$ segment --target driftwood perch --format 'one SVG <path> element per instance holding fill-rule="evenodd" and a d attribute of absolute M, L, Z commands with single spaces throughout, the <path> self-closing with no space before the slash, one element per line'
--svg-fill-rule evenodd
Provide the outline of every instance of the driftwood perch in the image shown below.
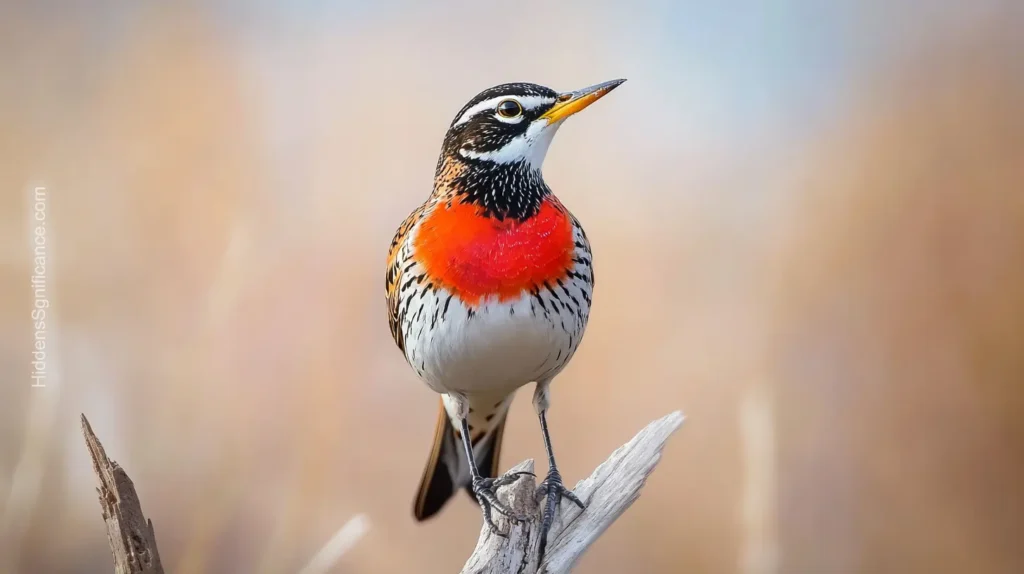
<path fill-rule="evenodd" d="M 100 485 L 97 489 L 103 516 L 107 529 L 108 540 L 114 559 L 116 574 L 164 574 L 157 547 L 152 522 L 146 519 L 132 481 L 125 472 L 116 462 L 109 460 L 101 444 L 93 432 L 89 423 L 83 413 L 81 420 L 84 435 Z"/>
<path fill-rule="evenodd" d="M 639 497 L 641 489 L 659 461 L 667 440 L 682 424 L 684 417 L 678 410 L 649 424 L 627 443 L 620 447 L 587 478 L 577 483 L 573 491 L 588 506 L 584 511 L 564 500 L 560 506 L 551 529 L 544 563 L 538 569 L 537 558 L 539 543 L 540 513 L 534 477 L 525 476 L 498 491 L 498 498 L 519 514 L 534 517 L 529 521 L 512 525 L 503 515 L 495 513 L 495 522 L 508 536 L 502 539 L 483 525 L 476 548 L 462 570 L 462 574 L 559 574 L 569 572 L 589 546 Z M 100 485 L 97 489 L 117 574 L 163 574 L 152 523 L 145 518 L 132 481 L 117 463 L 108 459 L 86 418 L 82 415 L 83 432 Z M 533 460 L 527 460 L 514 467 L 511 471 L 533 471 Z"/>
<path fill-rule="evenodd" d="M 588 547 L 639 497 L 641 488 L 658 463 L 667 440 L 682 424 L 684 416 L 676 411 L 648 425 L 626 444 L 620 447 L 587 478 L 577 483 L 573 491 L 588 506 L 584 511 L 563 499 L 550 531 L 544 562 L 539 569 L 536 562 L 539 542 L 540 510 L 535 497 L 535 479 L 527 475 L 498 491 L 498 498 L 518 514 L 535 517 L 530 521 L 513 525 L 502 515 L 495 513 L 495 522 L 501 530 L 508 533 L 507 539 L 494 535 L 484 524 L 475 550 L 463 568 L 462 574 L 532 574 L 538 572 L 557 574 L 569 572 Z M 514 467 L 511 471 L 533 471 L 533 460 L 527 460 Z"/>

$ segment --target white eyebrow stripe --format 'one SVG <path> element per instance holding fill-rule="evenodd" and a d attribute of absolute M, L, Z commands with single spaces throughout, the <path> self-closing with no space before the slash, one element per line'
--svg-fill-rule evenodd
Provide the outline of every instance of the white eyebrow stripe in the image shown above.
<path fill-rule="evenodd" d="M 466 122 L 475 115 L 483 111 L 494 110 L 499 103 L 507 99 L 513 99 L 519 102 L 525 110 L 532 110 L 546 104 L 550 104 L 554 102 L 556 98 L 545 96 L 513 96 L 505 95 L 486 100 L 475 105 L 466 110 L 452 126 L 454 127 Z"/>

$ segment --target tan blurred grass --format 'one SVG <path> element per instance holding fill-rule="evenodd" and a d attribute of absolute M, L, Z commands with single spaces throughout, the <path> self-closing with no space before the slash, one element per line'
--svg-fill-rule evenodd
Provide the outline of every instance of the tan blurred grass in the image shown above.
<path fill-rule="evenodd" d="M 1018 537 L 1024 530 L 1024 388 L 1020 385 L 1024 372 L 1024 172 L 1024 78 L 1009 60 L 993 60 L 987 51 L 1003 37 L 995 33 L 979 46 L 945 46 L 931 55 L 935 63 L 866 99 L 862 115 L 822 143 L 821 162 L 806 181 L 807 193 L 788 242 L 789 264 L 779 269 L 781 299 L 775 329 L 782 404 L 792 411 L 782 441 L 794 480 L 825 465 L 822 481 L 806 481 L 779 518 L 789 525 L 790 544 L 805 549 L 792 563 L 796 572 L 840 567 L 844 571 L 1012 572 L 1024 567 Z M 832 538 L 829 544 L 813 545 L 811 541 Z"/>
<path fill-rule="evenodd" d="M 290 145 L 267 143 L 269 97 L 242 72 L 249 63 L 198 12 L 150 7 L 116 52 L 98 54 L 70 18 L 43 39 L 12 25 L 14 68 L 32 79 L 2 107 L 8 131 L 0 135 L 4 244 L 22 245 L 27 234 L 24 188 L 42 179 L 51 189 L 53 296 L 61 392 L 31 390 L 25 380 L 28 254 L 12 248 L 2 272 L 5 399 L 0 404 L 0 485 L 5 495 L 18 461 L 37 456 L 44 474 L 39 497 L 6 535 L 3 569 L 21 572 L 93 572 L 110 565 L 85 453 L 77 433 L 77 412 L 86 411 L 111 455 L 129 470 L 156 525 L 161 553 L 172 572 L 294 571 L 350 516 L 365 511 L 374 526 L 341 567 L 366 572 L 452 572 L 473 547 L 480 516 L 464 496 L 435 521 L 419 526 L 410 519 L 411 496 L 430 440 L 436 399 L 406 368 L 387 335 L 381 293 L 382 252 L 397 222 L 424 196 L 446 118 L 380 114 L 407 104 L 407 90 L 351 90 L 395 76 L 421 81 L 417 109 L 451 106 L 416 59 L 402 52 L 401 29 L 374 29 L 348 37 L 310 38 L 288 56 L 310 65 L 321 91 L 296 101 L 319 127 Z M 747 185 L 786 180 L 794 197 L 758 237 L 736 236 L 725 203 L 679 192 L 724 179 L 721 159 L 680 173 L 598 136 L 626 105 L 567 128 L 550 154 L 549 180 L 588 227 L 600 264 L 596 306 L 586 342 L 555 390 L 552 430 L 567 479 L 578 479 L 647 421 L 677 407 L 691 416 L 638 503 L 585 558 L 581 571 L 723 572 L 735 570 L 752 539 L 781 546 L 781 572 L 1013 572 L 1024 567 L 1012 534 L 1022 531 L 1021 318 L 1023 228 L 1021 86 L 998 27 L 884 73 L 800 153 L 800 161 L 771 173 L 749 173 Z M 768 398 L 779 454 L 767 462 L 779 513 L 743 518 L 746 473 L 752 472 L 740 427 L 740 406 L 758 387 Z M 509 425 L 505 464 L 543 452 L 531 411 L 520 398 Z M 53 423 L 31 432 L 28 405 L 53 404 Z M 551 64 L 582 69 L 587 57 L 564 49 Z M 345 56 L 357 47 L 375 57 L 354 63 Z M 588 36 L 585 20 L 569 35 Z"/>

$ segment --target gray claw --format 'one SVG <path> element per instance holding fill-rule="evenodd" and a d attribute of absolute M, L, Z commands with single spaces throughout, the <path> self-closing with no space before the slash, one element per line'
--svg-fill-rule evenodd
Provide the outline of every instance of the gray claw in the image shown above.
<path fill-rule="evenodd" d="M 477 499 L 481 506 L 485 521 L 492 533 L 502 537 L 507 537 L 509 533 L 501 531 L 493 521 L 492 510 L 504 515 L 512 522 L 524 522 L 528 517 L 518 515 L 498 499 L 496 493 L 497 488 L 513 483 L 522 475 L 528 475 L 535 476 L 532 472 L 521 471 L 520 472 L 510 473 L 497 478 L 475 478 L 472 487 Z"/>
<path fill-rule="evenodd" d="M 553 522 L 555 511 L 562 498 L 567 498 L 582 509 L 586 508 L 585 504 L 570 490 L 566 488 L 562 482 L 560 474 L 556 468 L 552 468 L 537 490 L 536 494 L 538 503 L 542 497 L 546 497 L 543 512 L 539 550 L 538 565 L 543 561 L 547 542 L 548 533 Z"/>

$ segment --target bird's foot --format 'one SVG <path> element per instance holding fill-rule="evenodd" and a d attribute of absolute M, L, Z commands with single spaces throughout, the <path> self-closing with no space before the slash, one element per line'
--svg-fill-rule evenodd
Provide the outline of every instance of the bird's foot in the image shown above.
<path fill-rule="evenodd" d="M 536 476 L 532 473 L 524 471 L 503 474 L 501 477 L 494 478 L 474 477 L 472 484 L 473 491 L 480 504 L 484 519 L 492 533 L 502 537 L 507 537 L 508 533 L 500 530 L 494 522 L 492 516 L 492 510 L 506 516 L 513 522 L 521 522 L 529 519 L 527 517 L 518 515 L 506 505 L 499 501 L 496 494 L 497 489 L 515 482 L 522 475 Z"/>
<path fill-rule="evenodd" d="M 546 500 L 543 509 L 538 564 L 543 560 L 547 542 L 547 536 L 554 519 L 556 509 L 562 498 L 567 498 L 582 509 L 586 508 L 583 502 L 570 490 L 564 486 L 560 473 L 556 467 L 552 467 L 544 481 L 537 487 L 536 496 L 539 503 L 542 497 Z"/>

